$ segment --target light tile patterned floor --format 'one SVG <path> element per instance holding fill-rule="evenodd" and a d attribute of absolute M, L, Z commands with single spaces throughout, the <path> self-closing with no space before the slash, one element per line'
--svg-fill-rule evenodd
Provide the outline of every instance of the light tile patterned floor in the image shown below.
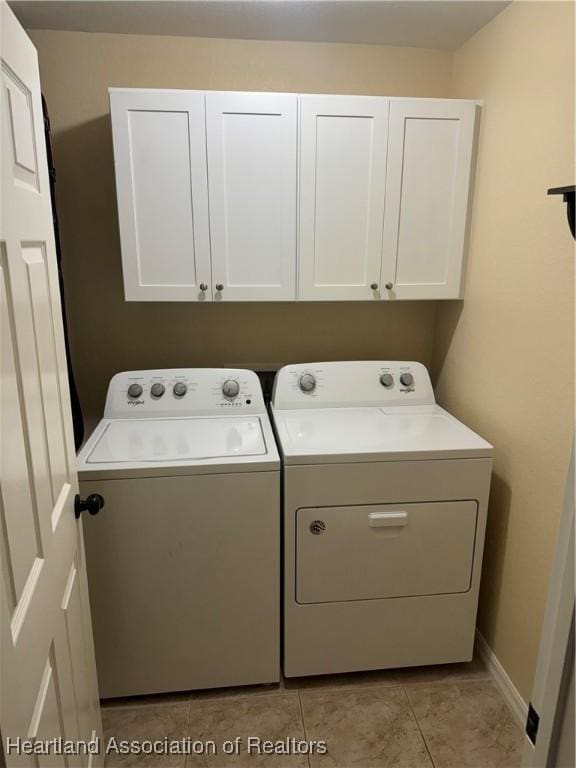
<path fill-rule="evenodd" d="M 113 701 L 103 705 L 104 737 L 114 736 L 118 739 L 180 739 L 188 736 L 197 741 L 213 740 L 217 744 L 218 754 L 144 756 L 109 754 L 105 766 L 160 766 L 168 768 L 224 768 L 235 766 L 290 768 L 520 768 L 522 733 L 480 661 L 476 660 L 468 664 L 287 680 L 276 686 L 262 686 Z M 291 738 L 299 740 L 325 740 L 328 747 L 328 754 L 257 755 L 248 753 L 246 747 L 249 735 L 275 741 Z M 241 736 L 243 746 L 238 755 L 223 755 L 222 744 Z"/>

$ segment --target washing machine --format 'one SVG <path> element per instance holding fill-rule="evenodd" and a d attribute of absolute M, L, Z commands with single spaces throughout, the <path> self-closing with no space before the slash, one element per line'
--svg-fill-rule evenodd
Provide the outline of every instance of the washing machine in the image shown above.
<path fill-rule="evenodd" d="M 289 365 L 277 372 L 271 408 L 283 465 L 284 613 L 284 674 L 288 677 L 468 661 L 472 658 L 493 451 L 492 446 L 436 404 L 428 370 L 420 363 L 367 361 Z"/>
<path fill-rule="evenodd" d="M 274 682 L 280 678 L 280 461 L 258 379 L 253 371 L 222 369 L 178 369 L 122 372 L 114 376 L 109 384 L 104 416 L 77 457 L 82 497 L 101 495 L 106 503 L 97 516 L 82 515 L 100 692 L 103 698 Z"/>

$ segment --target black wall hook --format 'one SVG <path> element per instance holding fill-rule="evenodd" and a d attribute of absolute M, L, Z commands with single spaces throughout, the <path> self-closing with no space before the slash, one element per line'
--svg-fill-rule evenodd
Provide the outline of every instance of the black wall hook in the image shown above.
<path fill-rule="evenodd" d="M 563 199 L 567 206 L 567 217 L 572 236 L 576 238 L 575 229 L 575 194 L 576 186 L 572 185 L 573 186 L 567 186 L 548 189 L 547 195 L 563 195 Z"/>

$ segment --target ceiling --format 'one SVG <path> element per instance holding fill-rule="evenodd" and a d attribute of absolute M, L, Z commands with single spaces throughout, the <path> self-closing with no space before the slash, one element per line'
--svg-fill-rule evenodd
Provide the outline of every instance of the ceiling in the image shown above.
<path fill-rule="evenodd" d="M 451 50 L 457 48 L 507 6 L 509 2 L 486 0 L 185 0 L 11 0 L 9 3 L 25 28 L 137 34 L 149 34 L 248 39 L 360 43 L 432 48 Z"/>

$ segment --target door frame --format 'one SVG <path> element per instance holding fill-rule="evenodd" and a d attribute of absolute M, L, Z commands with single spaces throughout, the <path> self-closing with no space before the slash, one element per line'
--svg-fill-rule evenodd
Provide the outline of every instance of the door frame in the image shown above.
<path fill-rule="evenodd" d="M 575 450 L 573 442 L 563 510 L 560 522 L 557 547 L 550 580 L 549 592 L 545 612 L 538 659 L 527 724 L 527 733 L 530 729 L 530 722 L 536 722 L 535 743 L 526 735 L 522 759 L 522 768 L 550 768 L 554 765 L 560 727 L 566 702 L 567 686 L 574 671 L 575 564 L 574 556 L 575 548 Z"/>

